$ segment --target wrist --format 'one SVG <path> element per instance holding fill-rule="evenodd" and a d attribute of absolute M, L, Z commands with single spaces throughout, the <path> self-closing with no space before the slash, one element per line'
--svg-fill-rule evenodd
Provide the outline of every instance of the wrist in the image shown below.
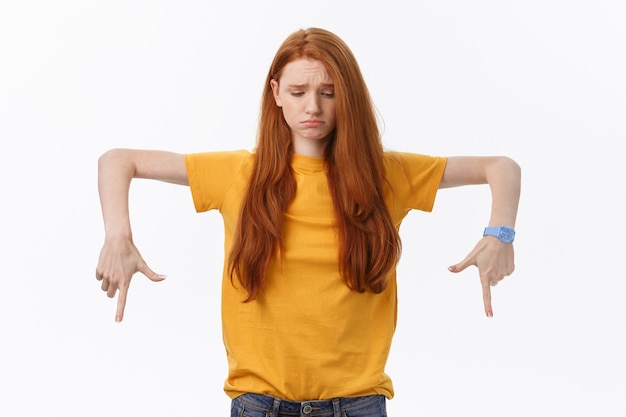
<path fill-rule="evenodd" d="M 132 233 L 129 231 L 109 230 L 105 230 L 105 241 L 115 242 L 116 241 L 132 241 Z"/>
<path fill-rule="evenodd" d="M 492 236 L 497 237 L 501 241 L 505 243 L 513 243 L 515 236 L 515 230 L 508 226 L 489 226 L 484 229 L 483 236 Z"/>

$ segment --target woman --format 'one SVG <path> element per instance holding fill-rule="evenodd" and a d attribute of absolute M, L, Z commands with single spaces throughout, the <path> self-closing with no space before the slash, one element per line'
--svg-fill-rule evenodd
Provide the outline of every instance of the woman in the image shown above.
<path fill-rule="evenodd" d="M 479 270 L 486 316 L 492 316 L 490 287 L 514 271 L 512 239 L 520 191 L 520 168 L 508 157 L 440 157 L 383 151 L 372 103 L 357 62 L 346 44 L 333 33 L 315 28 L 294 32 L 280 47 L 269 70 L 263 94 L 256 151 L 213 152 L 184 155 L 160 151 L 114 149 L 99 158 L 99 186 L 106 236 L 95 275 L 110 298 L 119 291 L 116 320 L 121 322 L 132 275 L 139 271 L 155 282 L 165 278 L 150 269 L 133 243 L 128 212 L 128 194 L 131 178 L 148 178 L 190 186 L 196 211 L 220 210 L 225 226 L 225 260 L 222 289 L 222 324 L 229 369 L 224 391 L 232 398 L 232 416 L 291 415 L 385 415 L 385 399 L 393 397 L 392 381 L 384 371 L 396 323 L 396 266 L 402 249 L 397 229 L 410 209 L 432 211 L 437 189 L 470 184 L 489 184 L 492 194 L 491 218 L 484 236 L 464 260 L 448 269 L 456 273 L 473 264 Z"/>

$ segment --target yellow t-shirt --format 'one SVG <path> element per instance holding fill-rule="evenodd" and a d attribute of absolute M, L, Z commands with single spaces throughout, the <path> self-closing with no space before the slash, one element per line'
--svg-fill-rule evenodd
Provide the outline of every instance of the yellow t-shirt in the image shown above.
<path fill-rule="evenodd" d="M 293 168 L 297 185 L 297 194 L 285 214 L 284 233 L 285 256 L 279 265 L 272 265 L 268 273 L 267 282 L 260 296 L 252 302 L 244 303 L 245 290 L 233 286 L 227 273 L 226 254 L 222 284 L 222 325 L 229 370 L 224 389 L 231 399 L 248 392 L 270 395 L 297 401 L 380 394 L 393 398 L 393 386 L 385 368 L 396 324 L 397 308 L 396 278 L 394 272 L 385 291 L 380 294 L 352 292 L 338 273 L 337 242 L 332 204 L 322 159 L 294 155 Z M 190 187 L 196 211 L 220 210 L 225 226 L 225 254 L 229 253 L 232 236 L 237 224 L 239 211 L 253 163 L 253 154 L 247 151 L 192 153 L 185 156 Z M 386 180 L 385 201 L 397 228 L 410 209 L 431 211 L 446 162 L 446 158 L 404 153 L 386 152 L 384 161 Z"/>

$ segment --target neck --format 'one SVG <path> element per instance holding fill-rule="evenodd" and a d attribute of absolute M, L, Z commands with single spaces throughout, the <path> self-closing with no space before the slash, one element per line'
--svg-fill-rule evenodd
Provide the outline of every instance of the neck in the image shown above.
<path fill-rule="evenodd" d="M 319 158 L 324 156 L 324 152 L 327 145 L 330 139 L 325 137 L 324 139 L 306 140 L 308 139 L 293 140 L 294 153 L 299 155 Z"/>

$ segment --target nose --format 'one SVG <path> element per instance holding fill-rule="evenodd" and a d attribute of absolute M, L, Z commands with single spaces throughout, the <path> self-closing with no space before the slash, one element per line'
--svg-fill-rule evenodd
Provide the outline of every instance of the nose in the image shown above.
<path fill-rule="evenodd" d="M 309 96 L 308 94 L 305 110 L 307 114 L 319 114 L 320 112 L 320 99 L 319 95 L 315 94 L 310 94 Z"/>

